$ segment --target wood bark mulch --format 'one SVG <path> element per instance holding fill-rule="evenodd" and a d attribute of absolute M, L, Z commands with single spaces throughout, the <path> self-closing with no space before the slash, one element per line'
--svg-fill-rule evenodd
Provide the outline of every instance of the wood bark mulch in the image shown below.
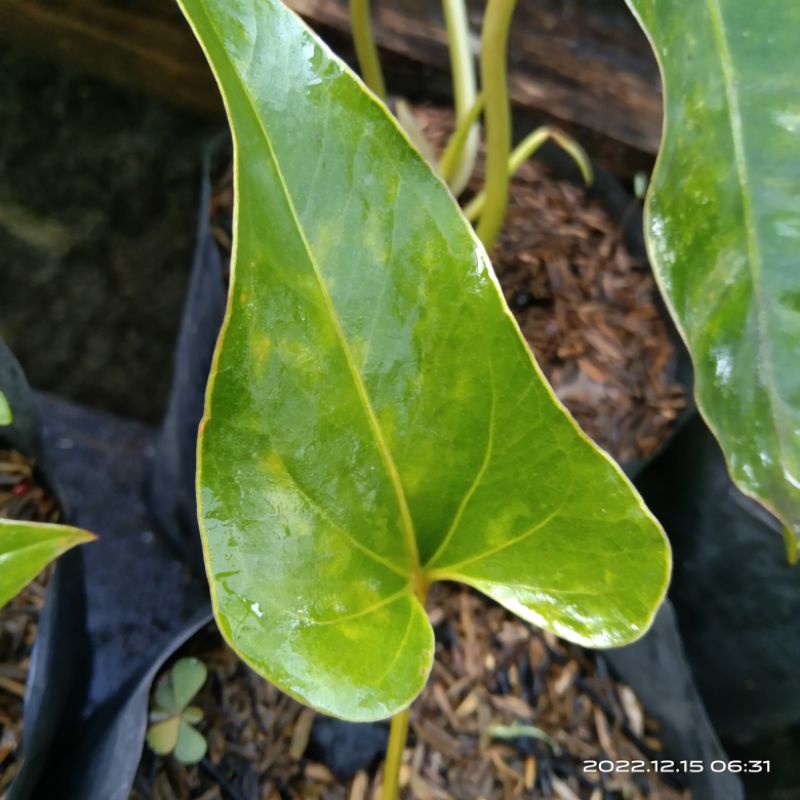
<path fill-rule="evenodd" d="M 412 707 L 409 739 L 401 775 L 403 798 L 419 800 L 511 800 L 516 798 L 580 800 L 689 800 L 688 791 L 664 782 L 658 775 L 584 773 L 583 759 L 651 759 L 661 752 L 657 724 L 648 718 L 631 689 L 611 677 L 602 658 L 528 625 L 469 589 L 439 583 L 430 590 L 429 611 L 437 636 L 436 657 L 430 682 Z M 381 764 L 367 765 L 348 781 L 338 781 L 326 765 L 308 756 L 307 747 L 316 715 L 256 675 L 222 642 L 213 625 L 180 654 L 197 656 L 208 665 L 210 679 L 194 702 L 205 714 L 199 728 L 210 744 L 206 764 L 187 767 L 148 754 L 143 762 L 131 800 L 226 800 L 304 800 L 379 800 Z"/>

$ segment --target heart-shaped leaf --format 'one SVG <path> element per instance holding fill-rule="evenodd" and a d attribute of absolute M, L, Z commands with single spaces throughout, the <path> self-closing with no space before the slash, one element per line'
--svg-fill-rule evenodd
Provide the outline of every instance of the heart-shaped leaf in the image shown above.
<path fill-rule="evenodd" d="M 0 519 L 0 608 L 4 605 L 24 588 L 49 562 L 76 545 L 91 541 L 96 537 L 85 531 L 67 526 Z"/>
<path fill-rule="evenodd" d="M 364 720 L 389 716 L 405 706 L 421 691 L 433 662 L 433 633 L 422 603 L 428 583 L 437 579 L 455 579 L 476 587 L 521 616 L 582 643 L 607 646 L 628 642 L 646 630 L 666 588 L 670 556 L 663 534 L 617 466 L 589 442 L 554 398 L 508 312 L 486 254 L 453 199 L 384 108 L 303 24 L 277 1 L 180 0 L 219 81 L 232 125 L 236 160 L 235 246 L 227 318 L 213 364 L 199 446 L 198 490 L 201 527 L 216 617 L 224 636 L 255 669 L 304 702 L 337 716 Z"/>
<path fill-rule="evenodd" d="M 800 4 L 794 0 L 764 0 L 755 5 L 747 0 L 628 0 L 650 37 L 661 65 L 665 86 L 665 135 L 647 203 L 647 233 L 659 282 L 690 349 L 695 364 L 697 404 L 721 443 L 732 477 L 741 489 L 775 511 L 795 537 L 800 537 L 800 227 Z"/>

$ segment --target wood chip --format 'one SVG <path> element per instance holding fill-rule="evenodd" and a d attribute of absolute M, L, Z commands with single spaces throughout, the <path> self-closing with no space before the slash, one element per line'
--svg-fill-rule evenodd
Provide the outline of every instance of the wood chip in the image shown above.
<path fill-rule="evenodd" d="M 361 769 L 356 775 L 351 786 L 348 800 L 366 800 L 369 787 L 369 775 Z"/>

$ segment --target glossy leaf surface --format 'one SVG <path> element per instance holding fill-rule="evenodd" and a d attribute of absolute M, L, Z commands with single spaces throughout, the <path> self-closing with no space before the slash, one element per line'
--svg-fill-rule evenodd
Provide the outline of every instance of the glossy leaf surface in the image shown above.
<path fill-rule="evenodd" d="M 94 536 L 88 532 L 67 526 L 14 521 L 0 518 L 0 608 L 4 605 L 23 589 L 48 563 L 76 545 L 94 540 Z"/>
<path fill-rule="evenodd" d="M 582 435 L 548 389 L 503 301 L 487 256 L 449 193 L 384 109 L 305 26 L 276 0 L 180 0 L 221 84 L 234 134 L 236 193 L 234 262 L 227 318 L 213 364 L 199 446 L 198 500 L 207 566 L 217 620 L 225 637 L 256 670 L 302 701 L 334 715 L 359 720 L 389 716 L 410 703 L 426 682 L 433 658 L 433 634 L 421 599 L 430 580 L 453 579 L 473 585 L 520 615 L 576 641 L 603 646 L 627 642 L 645 631 L 665 591 L 670 559 L 664 536 L 618 468 Z"/>
<path fill-rule="evenodd" d="M 661 65 L 665 86 L 665 136 L 647 202 L 647 233 L 659 282 L 693 355 L 698 404 L 723 447 L 731 474 L 738 486 L 773 510 L 796 537 L 800 537 L 800 85 L 800 2 L 768 0 L 754 4 L 745 0 L 628 0 L 650 37 Z"/>

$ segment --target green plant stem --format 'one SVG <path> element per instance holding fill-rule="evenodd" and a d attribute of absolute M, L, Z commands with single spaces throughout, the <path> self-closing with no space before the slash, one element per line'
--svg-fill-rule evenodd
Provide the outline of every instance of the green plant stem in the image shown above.
<path fill-rule="evenodd" d="M 487 250 L 491 249 L 502 227 L 508 203 L 509 177 L 508 165 L 511 146 L 511 114 L 507 83 L 507 69 L 506 65 L 508 34 L 516 0 L 488 0 L 483 25 L 481 41 L 481 82 L 485 97 L 486 153 L 486 200 L 476 232 Z"/>
<path fill-rule="evenodd" d="M 410 708 L 406 708 L 391 718 L 390 733 L 384 769 L 383 783 L 381 793 L 381 800 L 398 800 L 399 794 L 399 780 L 401 764 L 406 743 L 409 723 Z"/>
<path fill-rule="evenodd" d="M 462 157 L 462 153 L 470 133 L 484 109 L 484 94 L 480 93 L 468 114 L 458 122 L 455 130 L 449 140 L 446 147 L 439 160 L 438 169 L 442 177 L 450 184 L 456 169 Z"/>
<path fill-rule="evenodd" d="M 462 122 L 470 113 L 476 102 L 477 94 L 475 68 L 469 41 L 469 26 L 465 0 L 442 0 L 443 9 L 448 38 L 456 118 L 457 123 Z M 479 128 L 474 119 L 472 124 L 468 127 L 466 136 L 450 175 L 446 180 L 457 197 L 465 188 L 473 172 L 480 142 Z"/>
<path fill-rule="evenodd" d="M 798 563 L 798 536 L 787 526 L 783 526 L 783 533 L 786 550 L 787 559 L 790 565 L 794 565 Z"/>
<path fill-rule="evenodd" d="M 543 126 L 530 133 L 511 153 L 508 163 L 508 173 L 510 179 L 519 169 L 547 140 L 552 139 L 571 156 L 577 165 L 586 184 L 590 185 L 593 181 L 593 172 L 590 159 L 583 148 L 573 139 L 557 129 Z M 464 209 L 465 216 L 473 222 L 479 218 L 483 210 L 486 199 L 486 194 L 485 190 L 478 193 L 467 205 Z"/>
<path fill-rule="evenodd" d="M 376 45 L 373 37 L 370 14 L 370 0 L 351 0 L 349 5 L 353 40 L 357 58 L 363 80 L 374 93 L 384 101 L 387 97 L 386 87 Z"/>

